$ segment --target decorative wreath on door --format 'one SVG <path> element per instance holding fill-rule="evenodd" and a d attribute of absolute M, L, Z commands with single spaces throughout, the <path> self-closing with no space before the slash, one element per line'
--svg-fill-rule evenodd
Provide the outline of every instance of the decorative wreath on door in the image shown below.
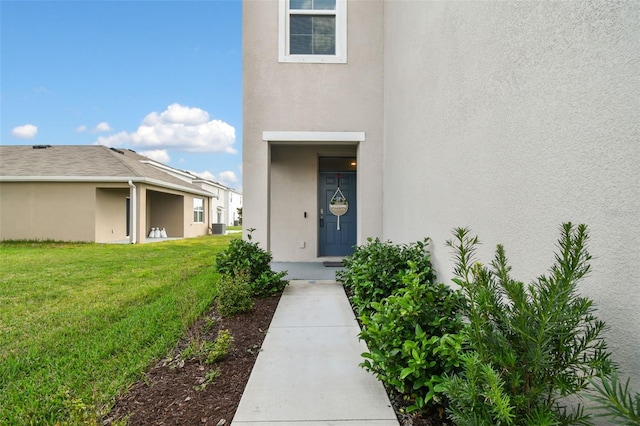
<path fill-rule="evenodd" d="M 337 217 L 337 230 L 340 231 L 340 217 L 347 213 L 349 208 L 348 201 L 342 192 L 339 185 L 340 180 L 340 176 L 338 176 L 338 187 L 336 191 L 330 201 L 329 206 L 329 211 Z"/>

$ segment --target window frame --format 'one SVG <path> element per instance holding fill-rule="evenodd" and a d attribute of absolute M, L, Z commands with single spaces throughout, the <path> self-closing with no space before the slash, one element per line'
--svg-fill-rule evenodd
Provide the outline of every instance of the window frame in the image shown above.
<path fill-rule="evenodd" d="M 204 199 L 202 198 L 194 197 L 193 200 L 193 212 L 194 214 L 193 219 L 193 223 L 204 223 Z M 196 205 L 196 201 L 200 201 L 200 205 L 198 206 Z"/>
<path fill-rule="evenodd" d="M 295 9 L 293 13 L 289 6 L 289 0 L 279 0 L 279 62 L 288 63 L 347 63 L 347 0 L 336 0 L 336 10 L 312 9 Z M 297 54 L 290 54 L 290 16 L 293 15 L 320 15 L 335 16 L 336 20 L 335 25 L 335 55 Z"/>

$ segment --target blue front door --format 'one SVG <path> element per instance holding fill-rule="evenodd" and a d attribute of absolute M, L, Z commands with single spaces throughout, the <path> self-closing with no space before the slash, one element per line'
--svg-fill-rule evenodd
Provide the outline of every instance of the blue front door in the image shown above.
<path fill-rule="evenodd" d="M 356 244 L 357 232 L 356 215 L 356 172 L 320 172 L 319 181 L 319 256 L 345 256 L 353 253 L 353 249 Z M 339 230 L 338 227 L 338 217 L 330 212 L 330 203 L 337 191 L 338 187 L 348 202 L 348 209 L 346 213 L 339 217 Z"/>

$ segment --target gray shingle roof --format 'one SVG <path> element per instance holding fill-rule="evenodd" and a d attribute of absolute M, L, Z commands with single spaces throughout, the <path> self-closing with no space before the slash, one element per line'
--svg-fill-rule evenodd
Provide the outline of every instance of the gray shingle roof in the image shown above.
<path fill-rule="evenodd" d="M 0 145 L 0 180 L 19 180 L 23 178 L 33 181 L 55 179 L 84 180 L 90 181 L 95 179 L 121 181 L 125 178 L 136 180 L 150 179 L 158 183 L 173 187 L 177 186 L 189 192 L 206 193 L 202 188 L 143 162 L 150 159 L 127 149 L 114 149 L 99 145 L 53 145 L 38 149 L 31 145 L 13 146 Z"/>

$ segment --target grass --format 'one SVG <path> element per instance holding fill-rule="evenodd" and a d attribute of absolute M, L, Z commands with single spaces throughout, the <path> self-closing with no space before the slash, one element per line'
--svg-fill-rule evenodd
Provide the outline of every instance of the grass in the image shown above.
<path fill-rule="evenodd" d="M 240 231 L 243 229 L 242 226 L 229 226 L 225 228 L 227 229 L 225 230 L 229 230 Z"/>
<path fill-rule="evenodd" d="M 138 379 L 150 364 L 165 354 L 173 346 L 189 324 L 211 305 L 217 293 L 217 275 L 214 264 L 215 253 L 224 250 L 234 235 L 196 238 L 150 244 L 128 245 L 112 245 L 42 242 L 0 242 L 0 424 L 36 424 L 81 423 L 108 410 L 115 397 Z"/>

